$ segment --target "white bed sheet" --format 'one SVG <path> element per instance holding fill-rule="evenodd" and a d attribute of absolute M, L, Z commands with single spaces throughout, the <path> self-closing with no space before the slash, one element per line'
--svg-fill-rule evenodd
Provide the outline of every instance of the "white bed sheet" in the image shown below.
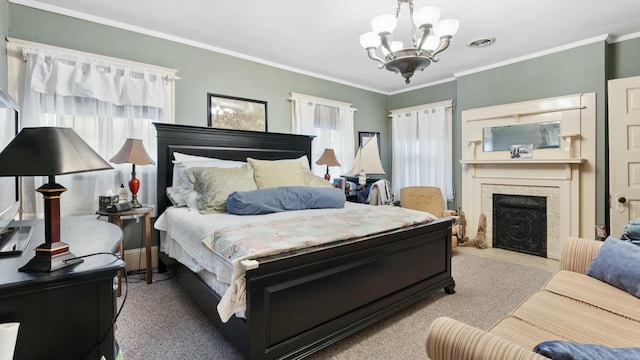
<path fill-rule="evenodd" d="M 198 275 L 210 289 L 214 291 L 221 297 L 226 292 L 230 285 L 218 280 L 216 274 L 210 272 L 204 269 L 203 267 L 196 263 L 194 259 L 186 253 L 176 241 L 176 240 L 168 236 L 167 232 L 160 232 L 161 242 L 161 250 L 184 265 Z M 236 315 L 243 317 L 241 313 Z"/>
<path fill-rule="evenodd" d="M 325 214 L 329 216 L 340 216 L 341 213 L 354 211 L 370 205 L 347 202 L 344 208 L 338 209 L 316 209 L 282 212 L 270 214 L 250 216 L 244 216 L 221 213 L 202 215 L 198 211 L 183 207 L 169 207 L 160 216 L 155 223 L 154 227 L 167 235 L 175 241 L 161 241 L 161 250 L 180 262 L 194 272 L 198 273 L 205 270 L 215 275 L 217 280 L 228 285 L 232 282 L 233 266 L 229 260 L 205 249 L 204 240 L 210 237 L 218 229 L 229 226 L 278 220 L 289 219 L 297 216 L 302 212 L 310 214 Z"/>

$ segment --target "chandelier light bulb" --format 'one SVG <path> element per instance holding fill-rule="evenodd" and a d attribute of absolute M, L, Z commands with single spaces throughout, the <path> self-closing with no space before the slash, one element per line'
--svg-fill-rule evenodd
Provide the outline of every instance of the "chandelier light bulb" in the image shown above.
<path fill-rule="evenodd" d="M 377 48 L 381 43 L 380 37 L 375 33 L 373 32 L 369 32 L 362 34 L 360 37 L 360 42 L 361 46 L 365 49 L 373 48 Z"/>
<path fill-rule="evenodd" d="M 436 49 L 439 45 L 439 40 L 436 36 L 432 35 L 429 35 L 426 40 L 423 46 L 423 49 L 430 51 L 432 51 Z"/>
<path fill-rule="evenodd" d="M 395 29 L 397 23 L 397 19 L 392 15 L 387 14 L 383 14 L 375 17 L 371 21 L 371 25 L 373 32 L 377 34 L 392 33 Z"/>
<path fill-rule="evenodd" d="M 435 25 L 438 21 L 440 17 L 440 12 L 439 8 L 431 6 L 425 6 L 413 12 L 413 20 L 416 27 L 420 27 L 423 25 Z"/>
<path fill-rule="evenodd" d="M 459 28 L 459 21 L 454 19 L 445 19 L 440 21 L 435 25 L 434 30 L 438 37 L 449 36 L 454 36 L 457 32 Z"/>

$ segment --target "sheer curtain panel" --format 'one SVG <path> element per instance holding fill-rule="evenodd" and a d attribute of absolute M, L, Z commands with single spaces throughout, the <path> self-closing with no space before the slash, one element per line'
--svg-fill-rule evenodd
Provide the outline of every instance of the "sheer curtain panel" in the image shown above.
<path fill-rule="evenodd" d="M 325 148 L 333 148 L 337 159 L 341 166 L 328 167 L 332 179 L 336 178 L 350 169 L 355 155 L 354 126 L 354 113 L 356 109 L 352 108 L 351 104 L 299 94 L 292 93 L 292 130 L 293 134 L 313 135 L 317 136 L 312 143 L 312 173 L 322 177 L 326 171 L 326 165 L 316 165 L 315 161 L 321 156 Z"/>
<path fill-rule="evenodd" d="M 452 114 L 450 105 L 425 105 L 417 107 L 392 111 L 392 136 L 393 142 L 392 153 L 393 165 L 392 169 L 393 179 L 393 191 L 395 199 L 400 199 L 400 188 L 408 186 L 434 186 L 440 188 L 445 199 L 452 200 L 454 195 L 452 173 L 452 128 L 451 124 Z"/>
<path fill-rule="evenodd" d="M 121 148 L 127 138 L 141 139 L 147 151 L 154 160 L 157 156 L 156 133 L 152 122 L 173 122 L 173 93 L 175 70 L 164 72 L 152 67 L 147 68 L 142 64 L 106 60 L 100 56 L 56 49 L 18 46 L 24 60 L 21 127 L 51 126 L 72 128 L 97 152 L 107 161 Z M 68 189 L 61 202 L 61 216 L 94 214 L 98 207 L 98 196 L 110 193 L 117 194 L 120 184 L 124 184 L 127 191 L 132 168 L 132 164 L 112 164 L 114 170 L 74 174 L 55 177 L 57 181 Z M 34 190 L 47 181 L 45 177 L 24 177 L 22 185 L 23 213 L 24 218 L 42 217 L 43 203 Z M 156 165 L 136 166 L 136 176 L 141 182 L 138 198 L 142 204 L 156 206 Z"/>

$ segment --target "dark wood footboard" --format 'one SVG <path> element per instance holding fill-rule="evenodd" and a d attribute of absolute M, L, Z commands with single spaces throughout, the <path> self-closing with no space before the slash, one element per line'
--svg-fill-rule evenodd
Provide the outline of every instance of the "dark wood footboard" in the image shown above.
<path fill-rule="evenodd" d="M 247 272 L 248 308 L 248 329 L 250 333 L 249 358 L 256 359 L 300 358 L 337 341 L 425 297 L 432 292 L 446 288 L 452 291 L 455 284 L 451 275 L 451 220 L 442 220 L 435 223 L 392 232 L 384 235 L 316 251 L 300 256 L 269 262 L 261 262 L 259 268 Z"/>
<path fill-rule="evenodd" d="M 183 266 L 167 258 L 171 270 L 181 284 L 232 343 L 250 359 L 295 359 L 302 358 L 350 335 L 404 308 L 434 292 L 442 290 L 453 294 L 455 283 L 451 275 L 451 219 L 441 219 L 433 223 L 395 231 L 379 236 L 315 250 L 305 254 L 261 262 L 258 268 L 247 271 L 247 305 L 246 320 L 233 317 L 226 323 L 221 323 L 216 308 L 220 298 L 194 274 Z"/>

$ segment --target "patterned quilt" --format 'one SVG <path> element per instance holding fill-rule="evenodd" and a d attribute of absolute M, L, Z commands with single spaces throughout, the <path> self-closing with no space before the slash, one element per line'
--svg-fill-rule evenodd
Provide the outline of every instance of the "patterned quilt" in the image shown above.
<path fill-rule="evenodd" d="M 339 217 L 315 215 L 311 216 L 302 216 L 292 219 L 238 226 L 232 226 L 219 229 L 209 238 L 203 241 L 206 248 L 231 261 L 234 267 L 233 281 L 229 289 L 224 295 L 217 308 L 221 318 L 225 323 L 235 312 L 246 310 L 245 286 L 244 275 L 246 260 L 253 260 L 268 256 L 291 252 L 301 249 L 375 234 L 416 224 L 429 222 L 437 218 L 431 214 L 398 207 L 386 206 L 371 206 L 360 211 L 348 212 Z M 255 261 L 250 266 L 260 266 Z"/>

